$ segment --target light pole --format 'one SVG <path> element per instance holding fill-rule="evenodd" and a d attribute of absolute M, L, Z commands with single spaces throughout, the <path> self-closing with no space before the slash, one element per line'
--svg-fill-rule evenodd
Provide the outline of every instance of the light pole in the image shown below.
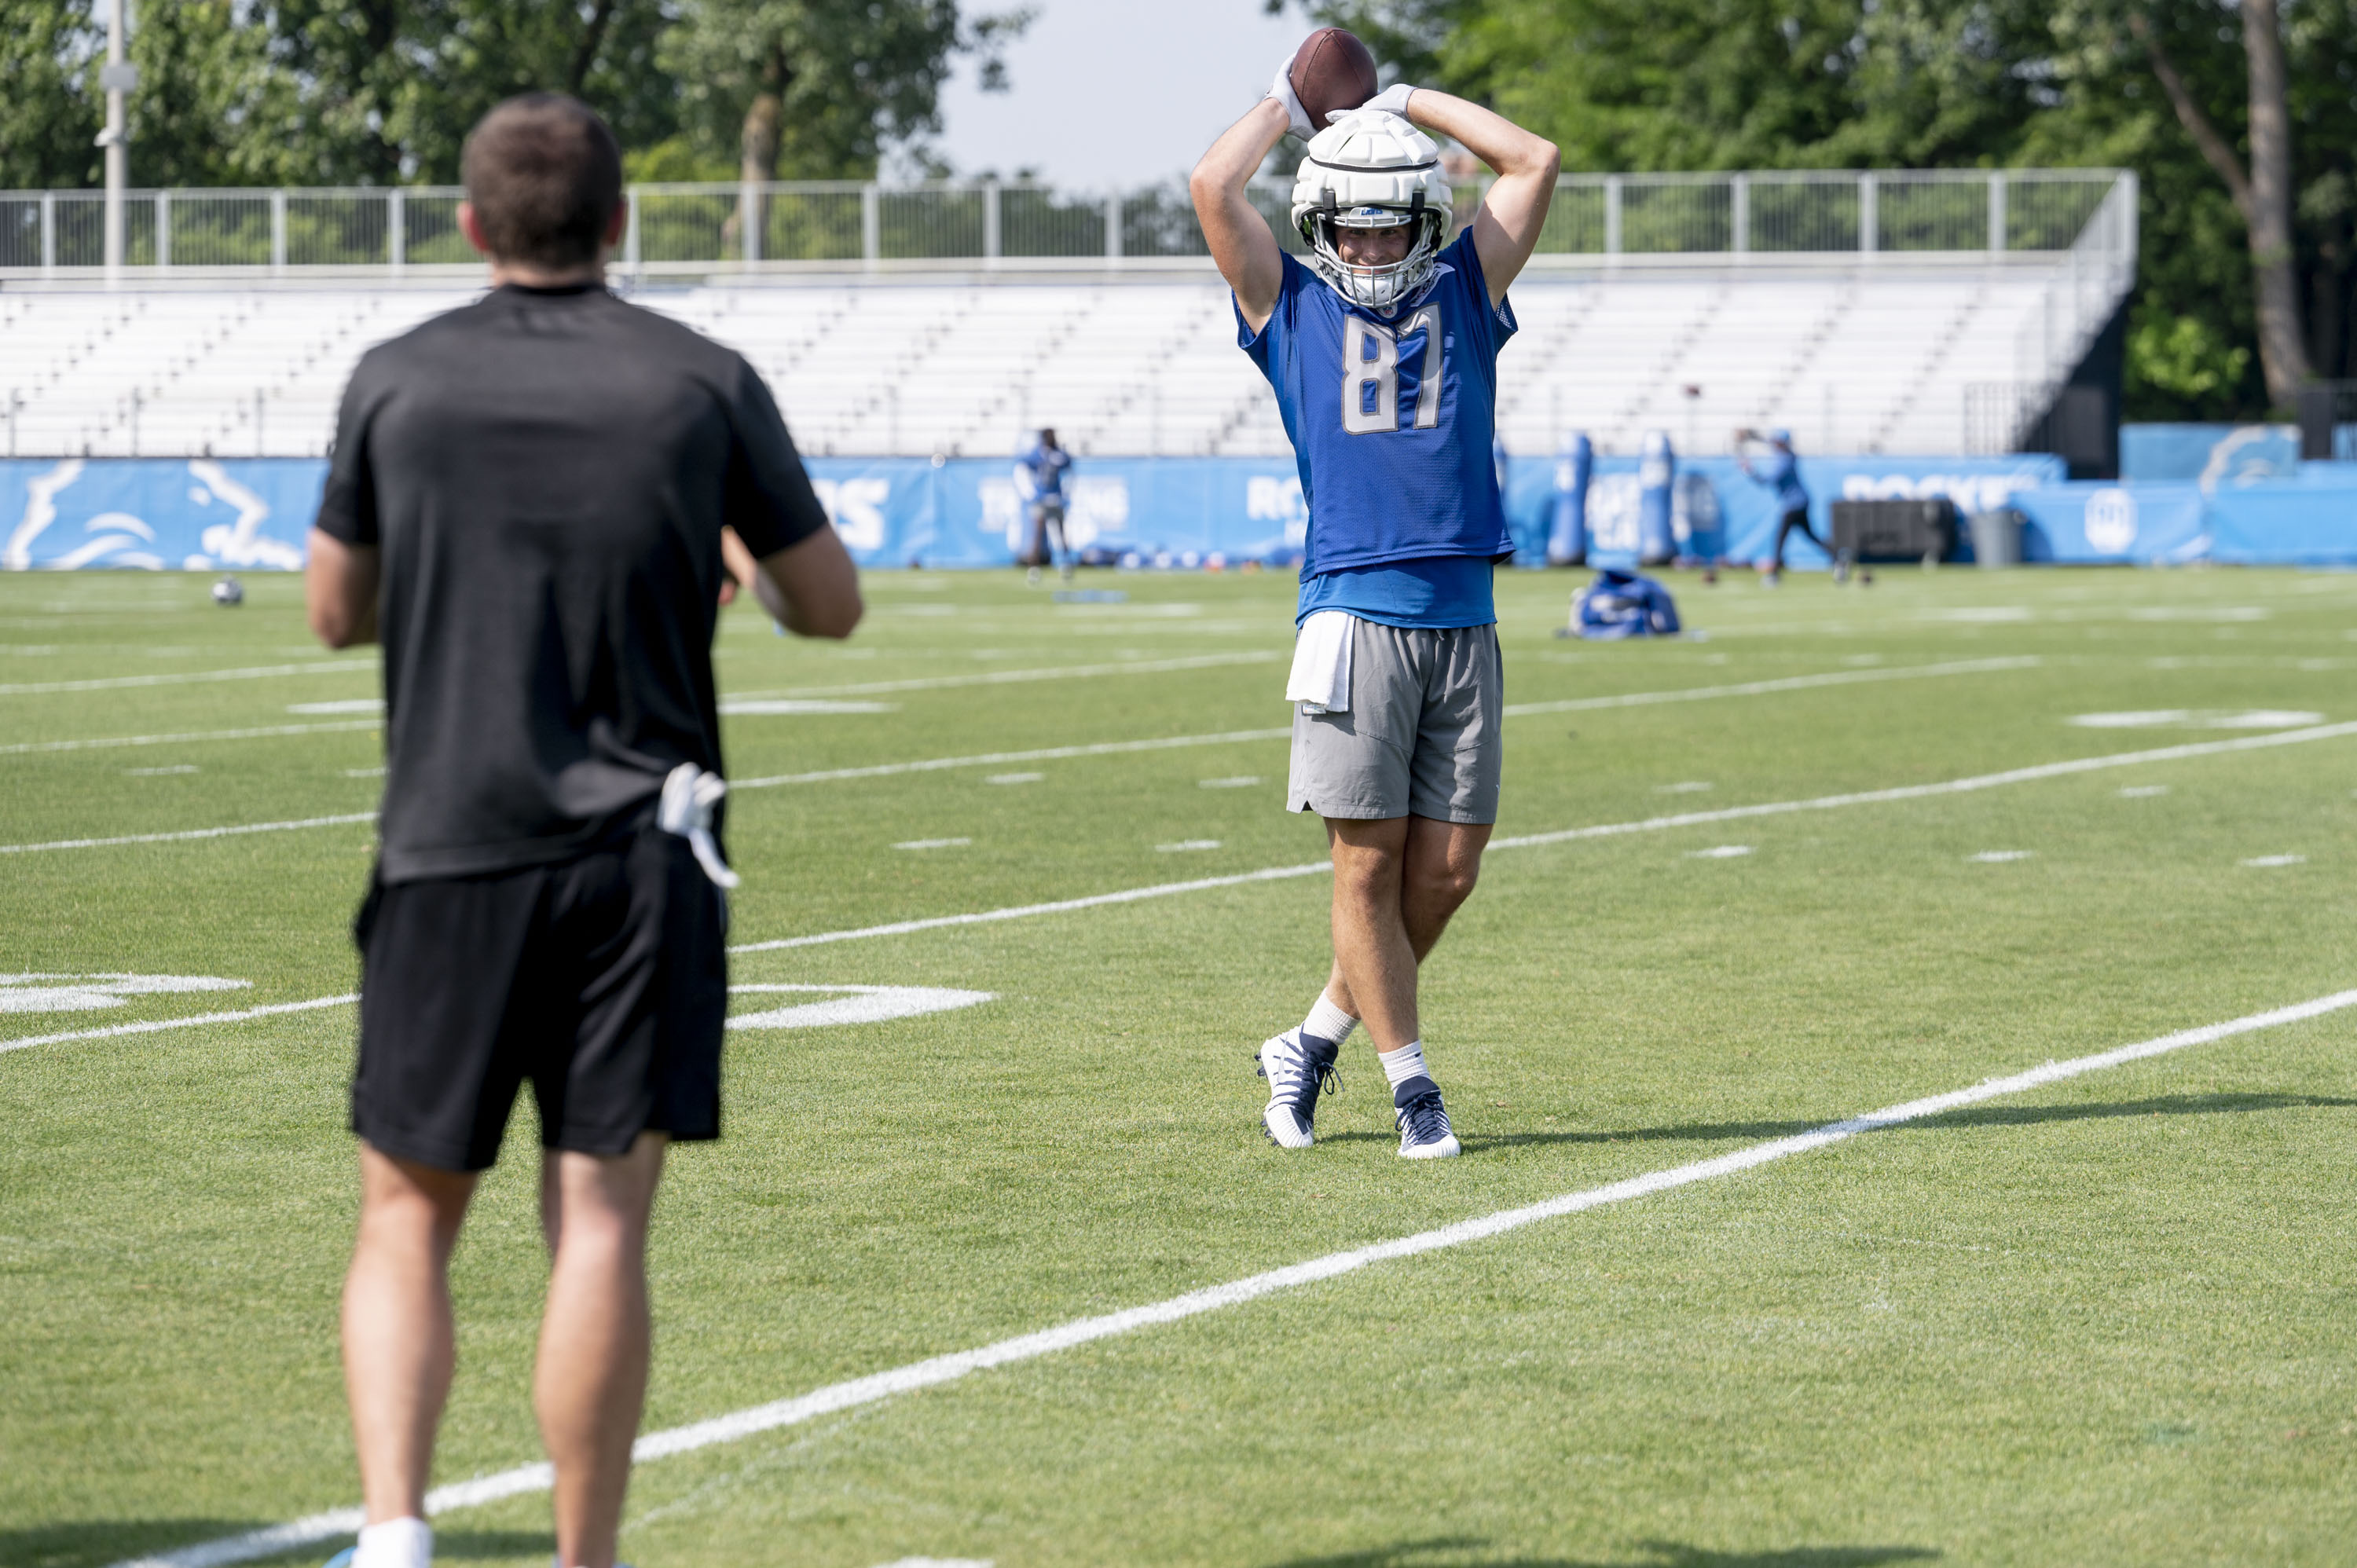
<path fill-rule="evenodd" d="M 138 70 L 124 59 L 125 15 L 128 0 L 111 0 L 107 61 L 100 72 L 100 82 L 106 94 L 106 124 L 96 143 L 105 151 L 104 265 L 109 282 L 116 281 L 124 258 L 124 194 L 127 182 L 127 136 L 125 94 L 137 87 Z"/>

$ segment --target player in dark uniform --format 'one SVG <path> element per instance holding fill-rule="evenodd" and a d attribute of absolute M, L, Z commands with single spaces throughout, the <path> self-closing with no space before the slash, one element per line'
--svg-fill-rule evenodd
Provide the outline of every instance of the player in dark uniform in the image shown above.
<path fill-rule="evenodd" d="M 535 1410 L 554 1471 L 554 1532 L 561 1568 L 609 1568 L 650 1359 L 644 1236 L 667 1142 L 717 1136 L 727 870 L 714 835 L 721 763 L 711 658 L 726 530 L 759 564 L 750 586 L 791 630 L 845 637 L 861 615 L 856 572 L 819 504 L 766 386 L 738 354 L 606 292 L 602 266 L 621 226 L 619 154 L 602 121 L 570 98 L 534 94 L 494 108 L 468 139 L 460 226 L 493 263 L 490 295 L 368 352 L 347 387 L 307 569 L 311 624 L 330 647 L 382 642 L 387 765 L 378 865 L 354 931 L 362 955 L 360 1045 L 350 1101 L 363 1177 L 359 1238 L 343 1300 L 343 1347 L 368 1521 L 353 1555 L 359 1568 L 426 1568 L 432 1547 L 422 1503 L 455 1353 L 446 1267 L 480 1172 L 494 1163 L 520 1083 L 531 1079 L 543 1145 L 543 1219 L 553 1262 L 535 1374 Z"/>
<path fill-rule="evenodd" d="M 1403 1157 L 1449 1157 L 1460 1149 L 1424 1054 L 1416 1002 L 1417 968 L 1472 887 L 1496 814 L 1501 764 L 1502 677 L 1491 581 L 1494 564 L 1512 553 L 1494 465 L 1495 356 L 1516 328 L 1505 294 L 1536 243 L 1554 189 L 1559 157 L 1554 145 L 1466 100 L 1401 85 L 1313 127 L 1292 88 L 1289 59 L 1269 96 L 1222 135 L 1194 169 L 1191 190 L 1213 257 L 1233 290 L 1241 345 L 1270 381 L 1295 453 L 1309 516 L 1288 695 L 1297 705 L 1286 806 L 1324 818 L 1335 871 L 1331 976 L 1307 1019 L 1263 1045 L 1258 1063 L 1271 1088 L 1263 1127 L 1280 1147 L 1309 1146 L 1316 1099 L 1347 1036 L 1363 1017 L 1391 1086 Z M 1288 128 L 1309 143 L 1293 190 L 1292 220 L 1311 254 L 1308 266 L 1282 251 L 1245 187 Z M 1455 139 L 1500 176 L 1463 232 L 1447 242 L 1454 201 L 1429 131 Z"/>

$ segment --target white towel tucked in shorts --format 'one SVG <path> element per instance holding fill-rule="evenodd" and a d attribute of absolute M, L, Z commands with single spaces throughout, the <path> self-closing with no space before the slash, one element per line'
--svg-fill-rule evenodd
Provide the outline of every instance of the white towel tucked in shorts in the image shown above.
<path fill-rule="evenodd" d="M 1300 711 L 1311 714 L 1349 711 L 1351 684 L 1351 650 L 1356 618 L 1339 610 L 1324 610 L 1310 615 L 1298 628 L 1296 651 L 1286 690 L 1286 700 L 1300 703 Z"/>

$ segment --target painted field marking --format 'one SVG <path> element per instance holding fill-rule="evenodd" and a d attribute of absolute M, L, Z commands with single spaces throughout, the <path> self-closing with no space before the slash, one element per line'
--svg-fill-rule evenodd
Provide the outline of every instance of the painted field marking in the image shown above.
<path fill-rule="evenodd" d="M 1044 760 L 1057 760 L 1289 738 L 1289 726 L 1137 740 L 1097 743 L 822 770 L 731 781 L 732 789 L 743 790 Z M 1873 681 L 1984 672 L 2035 666 L 2034 657 L 1961 661 L 1924 666 L 1834 672 L 1739 684 L 1632 693 L 1506 707 L 1507 716 L 1644 705 L 1757 694 Z M 271 726 L 211 732 L 48 741 L 0 746 L 0 755 L 229 740 L 376 729 L 379 722 L 372 718 L 326 724 Z M 1203 659 L 1099 667 L 1101 671 L 1199 667 Z M 842 693 L 909 689 L 910 682 L 881 682 L 816 690 Z M 1242 778 L 1202 781 L 1205 788 L 1243 788 L 1260 779 Z M 375 699 L 348 708 L 322 703 L 321 711 L 378 711 Z M 952 677 L 917 685 L 971 684 L 981 678 Z M 1044 680 L 1065 671 L 999 671 Z M 729 699 L 721 711 L 730 712 L 729 704 L 761 700 L 749 696 Z M 1242 657 L 1215 656 L 1211 662 L 1238 662 Z"/>
<path fill-rule="evenodd" d="M 135 974 L 115 972 L 97 973 L 22 973 L 0 975 L 0 1014 L 95 1011 L 120 1006 L 124 996 L 239 990 L 250 987 L 250 981 L 213 976 Z"/>
<path fill-rule="evenodd" d="M 203 829 L 27 843 L 0 845 L 0 854 L 20 854 L 145 843 L 200 840 L 374 822 L 376 812 L 359 812 L 282 822 L 232 825 Z"/>
<path fill-rule="evenodd" d="M 988 776 L 983 780 L 986 784 L 996 786 L 1012 786 L 1027 784 L 1044 780 L 1044 773 L 1030 771 L 1027 772 L 1015 772 Z"/>
<path fill-rule="evenodd" d="M 634 1462 L 641 1464 L 725 1444 L 1119 1336 L 1233 1307 L 1386 1262 L 1459 1247 L 1539 1223 L 1741 1173 L 1787 1158 L 1978 1103 L 2241 1035 L 2321 1016 L 2357 1004 L 2355 989 L 2043 1066 L 1963 1089 L 1901 1103 L 1722 1155 L 1298 1262 L 1137 1307 L 1065 1322 L 1050 1328 L 911 1363 L 693 1423 L 640 1435 L 633 1448 Z M 287 1523 L 114 1564 L 113 1568 L 221 1568 L 354 1533 L 366 1518 L 357 1507 L 318 1513 Z M 436 1487 L 425 1499 L 428 1516 L 551 1489 L 554 1466 L 539 1462 Z"/>
<path fill-rule="evenodd" d="M 194 743 L 379 729 L 379 721 L 370 719 L 322 724 L 288 725 L 211 732 L 197 732 L 22 743 L 0 746 L 0 755 L 59 752 L 184 743 Z"/>
<path fill-rule="evenodd" d="M 1105 742 L 839 768 L 729 781 L 733 791 L 1028 762 L 1147 752 L 1215 745 L 1246 743 L 1290 737 L 1289 726 L 1129 741 Z"/>
<path fill-rule="evenodd" d="M 768 716 L 879 714 L 899 712 L 900 704 L 877 702 L 816 699 L 729 698 L 718 702 L 718 712 L 725 716 Z"/>
<path fill-rule="evenodd" d="M 1501 712 L 1509 717 L 1557 714 L 1765 694 L 1818 688 L 2029 669 L 2043 662 L 2036 656 L 2004 657 L 1890 668 L 1858 669 L 1713 686 L 1505 705 Z"/>
<path fill-rule="evenodd" d="M 1749 856 L 1754 853 L 1753 845 L 1726 844 L 1700 850 L 1687 852 L 1687 858 L 1712 859 L 1728 859 Z"/>
<path fill-rule="evenodd" d="M 2003 864 L 2026 860 L 2033 857 L 2033 852 L 2023 850 L 2000 850 L 1976 853 L 1966 857 L 1969 862 L 1980 864 Z"/>
<path fill-rule="evenodd" d="M 1676 794 L 1707 792 L 1715 787 L 1710 781 L 1688 780 L 1656 786 L 1653 792 Z"/>
<path fill-rule="evenodd" d="M 2257 709 L 2240 711 L 2170 709 L 2087 713 L 2072 716 L 2067 722 L 2076 727 L 2104 729 L 2169 727 L 2226 729 L 2270 729 L 2312 725 L 2323 722 L 2324 714 L 2309 711 Z"/>
<path fill-rule="evenodd" d="M 383 699 L 376 697 L 360 698 L 287 703 L 285 711 L 291 714 L 305 715 L 323 715 L 347 714 L 382 715 L 384 710 Z"/>
<path fill-rule="evenodd" d="M 1206 779 L 1199 780 L 1199 787 L 1206 789 L 1233 789 L 1255 787 L 1263 781 L 1260 776 L 1235 776 L 1217 779 Z"/>
<path fill-rule="evenodd" d="M 2281 867 L 2305 864 L 2308 857 L 2302 854 L 2282 854 L 2246 858 L 2239 863 L 2245 867 L 2263 868 Z"/>
<path fill-rule="evenodd" d="M 2136 799 L 2156 798 L 2169 794 L 2170 786 L 2165 785 L 2124 786 L 2118 792 L 2122 798 Z"/>
<path fill-rule="evenodd" d="M 731 993 L 826 993 L 834 999 L 733 1016 L 726 1023 L 728 1029 L 788 1029 L 880 1022 L 964 1008 L 996 999 L 995 993 L 953 988 L 907 986 L 752 983 L 730 985 Z"/>
<path fill-rule="evenodd" d="M 201 770 L 198 766 L 189 764 L 162 766 L 127 768 L 124 770 L 125 777 L 161 777 L 196 774 Z"/>
<path fill-rule="evenodd" d="M 242 1010 L 164 1020 L 124 1024 L 97 1028 L 0 1040 L 0 1053 L 50 1044 L 143 1034 L 209 1025 L 238 1023 L 282 1014 L 291 1014 L 356 1003 L 357 993 L 285 1004 L 268 1004 Z"/>
<path fill-rule="evenodd" d="M 843 984 L 732 984 L 731 993 L 812 993 L 834 995 L 837 1000 L 730 1017 L 729 1028 L 795 1028 L 881 1021 L 962 1008 L 995 999 L 995 993 L 951 988 Z M 0 1011 L 83 1011 L 116 1004 L 116 994 L 242 988 L 250 983 L 205 977 L 24 974 L 0 977 Z M 357 1003 L 357 993 L 261 1006 L 247 1009 L 0 1040 L 0 1053 L 39 1046 L 241 1022 Z M 70 987 L 21 987 L 16 983 L 59 979 L 82 983 Z"/>
<path fill-rule="evenodd" d="M 1192 839 L 1156 844 L 1157 853 L 1183 853 L 1216 850 L 1222 847 L 1222 841 L 1211 839 Z"/>
<path fill-rule="evenodd" d="M 2357 721 L 2308 729 L 2081 758 L 1933 783 L 1669 815 L 1491 840 L 1488 850 L 1524 848 L 1729 822 L 1958 794 L 2100 770 L 2357 736 Z M 736 945 L 731 952 L 770 951 L 1050 915 L 1207 890 L 1329 874 L 1329 863 L 1317 862 L 1227 875 L 1148 886 L 1072 898 Z"/>
<path fill-rule="evenodd" d="M 376 672 L 378 666 L 373 660 L 322 661 L 200 671 L 7 684 L 0 684 L 0 696 L 26 695 L 266 678 L 276 676 L 349 671 Z"/>
<path fill-rule="evenodd" d="M 2020 656 L 1885 669 L 1836 671 L 1750 682 L 1628 693 L 1504 706 L 1501 713 L 1510 717 L 1664 704 L 1906 679 L 1995 672 L 2038 666 L 2039 658 Z M 1143 740 L 1107 742 L 838 768 L 730 781 L 732 789 L 739 790 L 892 776 L 928 771 L 1286 739 L 1293 733 L 1289 725 Z M 1206 787 L 1244 787 L 1240 780 L 1204 781 Z"/>
<path fill-rule="evenodd" d="M 914 678 L 737 694 L 733 700 L 855 695 L 1163 672 L 1228 666 L 1271 663 L 1290 655 L 1265 650 L 1103 664 L 990 671 L 967 675 Z"/>
<path fill-rule="evenodd" d="M 952 847 L 961 847 L 969 845 L 974 842 L 970 836 L 952 837 L 906 841 L 894 843 L 891 848 L 907 851 L 921 851 Z"/>

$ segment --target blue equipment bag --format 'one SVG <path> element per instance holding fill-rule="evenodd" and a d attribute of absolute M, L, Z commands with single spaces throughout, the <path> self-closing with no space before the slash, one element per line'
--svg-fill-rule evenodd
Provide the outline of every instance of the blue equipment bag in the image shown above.
<path fill-rule="evenodd" d="M 1572 600 L 1570 630 L 1585 639 L 1612 639 L 1645 636 L 1675 636 L 1682 628 L 1672 596 L 1661 584 L 1627 569 L 1607 568 Z"/>

